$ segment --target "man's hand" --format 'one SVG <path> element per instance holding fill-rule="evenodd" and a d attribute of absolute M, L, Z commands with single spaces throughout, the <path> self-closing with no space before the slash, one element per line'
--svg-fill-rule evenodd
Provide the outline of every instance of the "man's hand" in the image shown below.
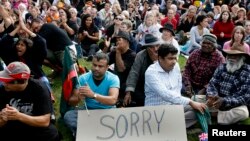
<path fill-rule="evenodd" d="M 202 113 L 204 113 L 205 109 L 207 108 L 206 104 L 197 102 L 191 100 L 189 103 L 189 104 L 193 109 L 197 110 Z"/>
<path fill-rule="evenodd" d="M 115 49 L 117 54 L 122 54 L 123 47 L 119 44 L 115 47 L 117 48 Z"/>
<path fill-rule="evenodd" d="M 84 85 L 86 86 L 83 86 L 79 88 L 79 92 L 80 96 L 84 97 L 93 98 L 94 97 L 94 93 L 90 88 L 88 85 Z"/>
<path fill-rule="evenodd" d="M 207 102 L 206 103 L 208 107 L 212 107 L 218 109 L 219 109 L 223 102 L 223 98 L 216 95 L 217 96 L 207 96 Z"/>
<path fill-rule="evenodd" d="M 6 108 L 5 108 L 3 109 L 2 109 L 0 113 L 0 117 L 3 121 L 7 122 L 8 121 L 7 117 Z"/>
<path fill-rule="evenodd" d="M 20 115 L 19 117 L 20 113 L 15 107 L 9 106 L 7 103 L 5 110 L 6 110 L 5 113 L 7 117 L 8 120 L 19 120 L 19 119 Z"/>
<path fill-rule="evenodd" d="M 8 120 L 6 116 L 3 111 L 4 110 L 3 108 L 0 112 L 0 127 L 4 126 L 6 124 Z"/>
<path fill-rule="evenodd" d="M 221 106 L 223 102 L 223 98 L 218 96 L 215 96 L 215 102 L 213 103 L 213 107 L 217 109 L 219 109 Z"/>
<path fill-rule="evenodd" d="M 212 107 L 214 102 L 215 102 L 215 96 L 207 96 L 207 99 L 206 104 L 208 107 Z"/>
<path fill-rule="evenodd" d="M 131 103 L 132 99 L 131 96 L 131 92 L 127 91 L 129 92 L 126 92 L 123 102 L 123 106 L 126 106 Z"/>

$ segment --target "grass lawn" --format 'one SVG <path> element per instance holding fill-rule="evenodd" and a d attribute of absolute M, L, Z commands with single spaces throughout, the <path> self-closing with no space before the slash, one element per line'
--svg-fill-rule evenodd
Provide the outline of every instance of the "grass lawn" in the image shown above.
<path fill-rule="evenodd" d="M 73 141 L 70 131 L 67 129 L 63 123 L 63 122 L 60 118 L 60 112 L 59 110 L 61 94 L 61 86 L 62 84 L 61 79 L 62 78 L 58 77 L 54 79 L 54 83 L 52 87 L 56 101 L 55 100 L 54 106 L 56 114 L 57 120 L 56 124 L 60 132 L 62 133 L 63 137 L 63 141 Z M 198 141 L 198 134 L 188 134 L 188 141 Z M 182 71 L 185 65 L 186 61 L 186 59 L 182 56 L 180 56 L 179 59 L 179 64 L 181 68 Z M 81 65 L 87 67 L 89 70 L 91 66 L 91 64 L 87 62 L 82 59 L 80 59 L 79 62 Z M 48 74 L 52 72 L 46 67 L 44 67 L 44 69 L 47 75 Z M 246 124 L 250 125 L 250 119 L 246 119 L 248 120 L 242 122 L 242 124 Z"/>

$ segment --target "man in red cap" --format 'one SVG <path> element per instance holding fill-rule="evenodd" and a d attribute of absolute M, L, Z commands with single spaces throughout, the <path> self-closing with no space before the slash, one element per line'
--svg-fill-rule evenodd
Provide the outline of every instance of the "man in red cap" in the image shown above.
<path fill-rule="evenodd" d="M 0 71 L 0 81 L 2 84 L 0 87 L 0 128 L 1 138 L 5 138 L 10 141 L 19 140 L 24 140 L 29 141 L 33 140 L 46 141 L 59 141 L 58 131 L 54 125 L 50 121 L 52 105 L 51 100 L 48 89 L 43 82 L 30 78 L 30 70 L 28 66 L 21 62 L 12 62 L 2 71 Z"/>

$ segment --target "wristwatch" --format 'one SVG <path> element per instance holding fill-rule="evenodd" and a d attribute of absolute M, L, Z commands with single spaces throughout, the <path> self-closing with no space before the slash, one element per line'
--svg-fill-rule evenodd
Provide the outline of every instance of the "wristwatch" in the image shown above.
<path fill-rule="evenodd" d="M 96 99 L 97 98 L 97 94 L 95 92 L 94 95 L 92 98 L 92 99 Z"/>

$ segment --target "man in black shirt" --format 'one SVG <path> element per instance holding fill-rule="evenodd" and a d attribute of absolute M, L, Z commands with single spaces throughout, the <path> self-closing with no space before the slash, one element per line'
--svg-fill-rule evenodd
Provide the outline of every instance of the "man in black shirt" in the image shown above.
<path fill-rule="evenodd" d="M 14 141 L 18 140 L 33 141 L 33 140 L 40 141 L 59 141 L 58 131 L 55 126 L 51 123 L 50 118 L 51 114 L 51 108 L 52 104 L 49 95 L 49 91 L 47 87 L 41 81 L 30 78 L 30 70 L 27 65 L 21 62 L 12 62 L 4 70 L 0 72 L 0 82 L 4 83 L 0 87 L 0 128 L 1 138 L 9 139 L 7 141 Z"/>
<path fill-rule="evenodd" d="M 44 38 L 45 38 L 47 45 L 48 50 L 47 53 L 47 61 L 45 61 L 45 65 L 49 66 L 50 67 L 56 71 L 61 71 L 59 70 L 63 67 L 62 65 L 65 47 L 69 47 L 70 48 L 71 56 L 75 62 L 76 58 L 76 51 L 75 46 L 69 37 L 64 31 L 53 24 L 46 24 L 48 23 L 43 24 L 43 22 L 39 19 L 33 19 L 31 25 L 33 32 L 37 33 Z"/>

